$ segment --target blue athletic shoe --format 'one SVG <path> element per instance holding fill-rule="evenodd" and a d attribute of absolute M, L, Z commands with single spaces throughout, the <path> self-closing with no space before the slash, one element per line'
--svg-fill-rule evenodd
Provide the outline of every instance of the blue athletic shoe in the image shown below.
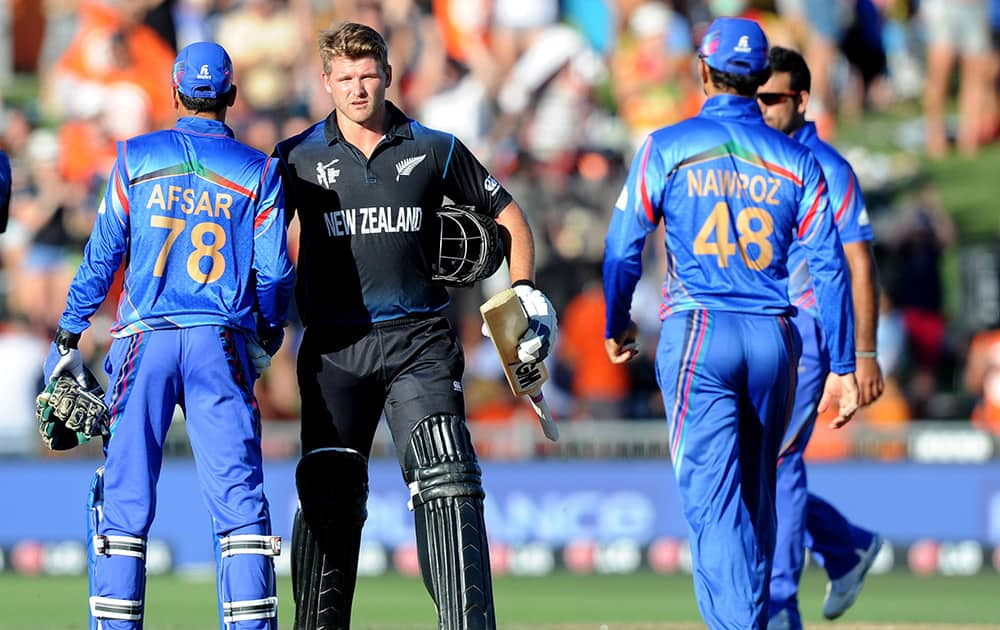
<path fill-rule="evenodd" d="M 830 620 L 838 618 L 853 604 L 860 592 L 866 575 L 873 563 L 883 543 L 882 537 L 875 533 L 871 543 L 866 550 L 855 550 L 859 557 L 859 563 L 846 574 L 840 578 L 828 582 L 822 610 L 823 617 Z"/>

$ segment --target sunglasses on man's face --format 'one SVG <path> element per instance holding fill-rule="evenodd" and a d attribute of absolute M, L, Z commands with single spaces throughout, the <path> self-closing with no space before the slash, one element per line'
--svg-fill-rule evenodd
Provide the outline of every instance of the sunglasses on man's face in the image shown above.
<path fill-rule="evenodd" d="M 784 92 L 758 92 L 756 95 L 757 100 L 767 106 L 772 106 L 784 102 L 788 99 L 793 98 L 798 96 L 799 92 L 795 91 L 788 91 Z"/>

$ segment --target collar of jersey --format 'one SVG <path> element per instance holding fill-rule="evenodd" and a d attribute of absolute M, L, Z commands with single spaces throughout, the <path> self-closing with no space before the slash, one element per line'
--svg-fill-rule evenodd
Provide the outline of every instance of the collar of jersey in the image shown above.
<path fill-rule="evenodd" d="M 234 132 L 226 125 L 219 121 L 198 117 L 180 117 L 175 124 L 175 129 L 180 131 L 202 135 L 206 135 L 225 136 L 230 138 L 234 138 Z"/>
<path fill-rule="evenodd" d="M 807 121 L 798 129 L 791 136 L 802 144 L 808 144 L 818 138 L 818 134 L 816 129 L 815 122 Z"/>
<path fill-rule="evenodd" d="M 762 115 L 758 106 L 754 99 L 731 94 L 720 94 L 707 99 L 701 109 L 700 115 L 715 118 L 732 118 L 762 121 Z"/>
<path fill-rule="evenodd" d="M 388 127 L 385 134 L 385 138 L 387 141 L 391 140 L 395 137 L 403 137 L 411 139 L 413 138 L 409 117 L 391 102 L 386 99 L 386 108 L 389 114 Z M 337 122 L 335 110 L 328 115 L 324 127 L 325 136 L 328 144 L 344 140 Z"/>

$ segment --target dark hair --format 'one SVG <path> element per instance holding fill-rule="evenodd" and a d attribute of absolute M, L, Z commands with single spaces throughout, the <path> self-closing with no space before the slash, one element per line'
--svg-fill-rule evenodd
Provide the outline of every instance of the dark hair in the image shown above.
<path fill-rule="evenodd" d="M 728 88 L 736 91 L 740 96 L 749 97 L 753 97 L 760 86 L 767 82 L 771 74 L 771 68 L 766 68 L 756 73 L 747 75 L 721 71 L 708 66 L 712 83 L 717 87 L 722 88 Z"/>
<path fill-rule="evenodd" d="M 777 46 L 770 49 L 769 61 L 772 71 L 790 74 L 790 89 L 797 92 L 810 91 L 811 87 L 811 73 L 805 60 L 797 51 Z"/>
<path fill-rule="evenodd" d="M 232 87 L 229 92 L 216 98 L 190 97 L 178 91 L 178 99 L 185 109 L 196 113 L 209 112 L 220 113 L 228 107 L 232 105 L 231 98 Z"/>

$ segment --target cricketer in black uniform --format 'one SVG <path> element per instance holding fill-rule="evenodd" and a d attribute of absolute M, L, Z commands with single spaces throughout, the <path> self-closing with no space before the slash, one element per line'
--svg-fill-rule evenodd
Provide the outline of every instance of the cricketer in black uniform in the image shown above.
<path fill-rule="evenodd" d="M 275 148 L 285 171 L 288 215 L 298 214 L 301 226 L 297 299 L 305 330 L 298 356 L 298 377 L 302 402 L 302 458 L 296 473 L 300 504 L 293 534 L 293 581 L 296 603 L 296 628 L 347 628 L 349 624 L 367 492 L 367 459 L 381 413 L 386 414 L 403 475 L 410 488 L 423 579 L 438 609 L 440 628 L 495 628 L 495 622 L 480 470 L 465 421 L 462 382 L 464 359 L 456 333 L 441 313 L 450 300 L 444 287 L 432 281 L 433 212 L 446 197 L 496 218 L 505 235 L 511 276 L 530 316 L 547 310 L 546 331 L 556 332 L 551 303 L 531 284 L 534 256 L 531 233 L 520 207 L 457 138 L 416 123 L 383 97 L 392 77 L 384 40 L 369 27 L 348 23 L 320 35 L 324 85 L 335 106 L 329 117 Z M 543 358 L 551 340 L 536 337 L 530 345 Z"/>

